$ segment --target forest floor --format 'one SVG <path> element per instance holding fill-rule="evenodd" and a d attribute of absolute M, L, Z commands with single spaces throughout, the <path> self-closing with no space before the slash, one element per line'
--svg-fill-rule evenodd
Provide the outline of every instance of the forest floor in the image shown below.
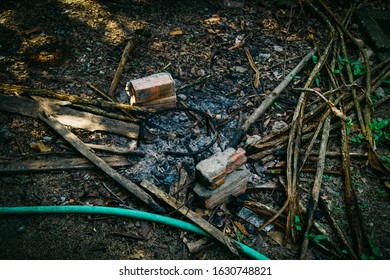
<path fill-rule="evenodd" d="M 194 178 L 195 163 L 225 148 L 240 126 L 271 92 L 316 44 L 323 53 L 329 40 L 326 25 L 310 7 L 303 7 L 296 1 L 269 0 L 261 1 L 220 1 L 82 0 L 0 1 L 0 84 L 13 84 L 54 91 L 97 100 L 102 99 L 88 84 L 93 84 L 108 92 L 128 38 L 139 38 L 129 58 L 115 94 L 119 102 L 128 102 L 124 87 L 131 80 L 162 72 L 169 72 L 175 81 L 177 100 L 206 113 L 217 122 L 221 141 L 202 154 L 195 156 L 178 157 L 164 154 L 167 149 L 181 151 L 179 135 L 159 137 L 155 142 L 137 144 L 137 140 L 103 131 L 72 130 L 84 143 L 109 145 L 113 147 L 137 149 L 146 153 L 145 157 L 128 156 L 129 166 L 116 168 L 119 173 L 137 184 L 146 179 L 168 192 L 178 185 L 185 168 L 188 179 Z M 45 214 L 45 215 L 2 216 L 0 220 L 0 259 L 209 259 L 246 259 L 245 255 L 236 256 L 220 243 L 209 239 L 198 251 L 190 251 L 187 245 L 201 239 L 198 235 L 164 225 L 141 220 L 110 216 Z M 315 63 L 314 57 L 281 95 L 251 127 L 240 146 L 247 150 L 247 166 L 251 173 L 246 193 L 212 210 L 205 209 L 191 194 L 191 186 L 187 185 L 187 205 L 228 236 L 237 239 L 271 259 L 299 259 L 301 240 L 284 239 L 286 218 L 281 217 L 260 232 L 256 229 L 269 218 L 244 207 L 245 202 L 257 202 L 268 207 L 268 211 L 279 210 L 286 200 L 285 177 L 286 147 L 282 145 L 268 157 L 257 157 L 259 150 L 247 148 L 250 138 L 261 139 L 286 127 L 291 121 L 300 93 L 292 88 L 302 88 Z M 150 212 L 149 208 L 98 169 L 71 169 L 59 171 L 39 171 L 8 174 L 0 172 L 0 206 L 73 205 L 90 205 L 124 207 Z M 360 136 L 359 123 L 355 120 L 349 126 L 349 143 L 351 154 L 351 181 L 361 216 L 363 233 L 370 244 L 372 254 L 357 258 L 390 259 L 390 202 L 389 177 L 374 169 L 367 161 L 367 144 Z M 30 159 L 39 161 L 77 157 L 77 153 L 54 131 L 38 119 L 0 110 L 0 164 Z M 343 172 L 340 156 L 326 157 L 321 193 L 331 215 L 343 231 L 348 241 L 353 243 L 344 196 Z M 305 259 L 352 259 L 335 234 L 321 211 L 315 211 L 316 225 Z M 376 106 L 373 117 L 376 121 L 377 153 L 386 166 L 390 166 L 390 112 L 388 101 Z M 319 137 L 306 165 L 298 174 L 300 205 L 306 208 L 310 190 L 313 185 L 320 142 Z M 340 154 L 341 138 L 339 128 L 330 132 L 328 150 Z M 325 93 L 329 85 L 327 75 L 325 69 L 316 78 L 314 88 Z M 259 88 L 253 85 L 254 73 L 243 47 L 248 49 L 261 75 Z M 388 77 L 373 94 L 377 101 L 390 95 Z M 347 29 L 368 48 L 354 16 Z M 381 1 L 363 2 L 356 9 L 387 9 Z M 166 116 L 166 125 L 174 130 L 181 120 L 178 112 Z M 359 61 L 359 52 L 351 42 L 347 42 L 351 61 Z M 304 229 L 304 212 L 295 216 L 295 232 Z M 314 110 L 319 102 L 314 93 L 308 99 L 306 113 Z M 198 147 L 208 141 L 206 136 L 187 140 Z M 381 63 L 375 50 L 369 59 L 372 67 Z M 333 8 L 336 15 L 344 16 L 348 9 L 339 5 Z M 167 208 L 173 218 L 186 219 L 171 209 Z M 37 143 L 42 143 L 50 152 L 37 149 Z"/>

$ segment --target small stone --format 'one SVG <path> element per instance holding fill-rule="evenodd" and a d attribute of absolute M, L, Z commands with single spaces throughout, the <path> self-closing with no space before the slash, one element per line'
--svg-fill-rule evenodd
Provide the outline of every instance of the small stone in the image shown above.
<path fill-rule="evenodd" d="M 247 68 L 240 66 L 233 66 L 231 69 L 236 72 L 243 73 L 245 73 L 247 70 Z"/>
<path fill-rule="evenodd" d="M 254 136 L 247 136 L 247 139 L 245 143 L 245 146 L 249 146 L 261 140 L 261 136 L 257 135 L 252 135 Z"/>
<path fill-rule="evenodd" d="M 179 94 L 177 97 L 182 100 L 185 101 L 187 100 L 187 96 L 183 94 Z"/>
<path fill-rule="evenodd" d="M 286 122 L 282 121 L 277 121 L 273 124 L 272 128 L 272 132 L 276 132 L 279 131 L 285 127 L 289 126 L 288 125 Z"/>
<path fill-rule="evenodd" d="M 273 47 L 274 51 L 279 52 L 283 52 L 283 48 L 277 45 L 276 45 L 274 46 Z"/>

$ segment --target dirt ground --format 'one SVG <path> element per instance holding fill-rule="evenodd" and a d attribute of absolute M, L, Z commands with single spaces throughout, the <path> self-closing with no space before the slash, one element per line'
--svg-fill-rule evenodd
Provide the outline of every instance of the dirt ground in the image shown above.
<path fill-rule="evenodd" d="M 175 80 L 178 99 L 186 102 L 192 107 L 206 112 L 216 120 L 235 116 L 221 129 L 222 145 L 226 146 L 239 125 L 260 104 L 263 97 L 274 89 L 313 46 L 307 35 L 315 34 L 319 40 L 326 40 L 326 29 L 317 16 L 300 6 L 297 1 L 277 0 L 255 1 L 196 1 L 118 0 L 114 1 L 92 0 L 80 1 L 72 0 L 0 1 L 0 83 L 16 84 L 68 93 L 87 98 L 102 98 L 87 85 L 91 83 L 108 91 L 128 38 L 138 38 L 136 46 L 130 56 L 116 92 L 118 100 L 127 100 L 124 92 L 126 81 L 162 72 L 169 72 Z M 0 220 L 0 259 L 218 259 L 246 259 L 246 255 L 236 256 L 218 242 L 209 242 L 198 252 L 190 252 L 186 244 L 200 239 L 198 235 L 160 224 L 127 218 L 87 215 L 27 215 L 23 216 L 2 216 Z M 67 205 L 90 205 L 124 207 L 146 211 L 150 209 L 97 169 L 73 170 L 62 171 L 0 174 L 0 206 Z M 225 232 L 272 259 L 298 259 L 299 245 L 281 242 L 284 231 L 273 226 L 265 231 L 258 232 L 255 226 L 240 216 L 243 199 L 257 200 L 275 209 L 280 208 L 286 198 L 280 184 L 274 189 L 255 188 L 268 182 L 279 184 L 279 177 L 274 174 L 266 174 L 260 161 L 253 160 L 247 162 L 252 174 L 246 194 L 212 211 L 206 210 L 196 201 L 191 202 L 191 207 Z M 352 183 L 358 198 L 364 227 L 376 259 L 390 259 L 389 188 L 385 185 L 390 179 L 368 166 L 366 157 L 352 157 Z M 0 163 L 25 159 L 71 158 L 78 154 L 40 120 L 0 111 Z M 198 158 L 161 156 L 159 151 L 176 147 L 170 139 L 160 139 L 158 143 L 141 145 L 141 150 L 148 152 L 146 157 L 129 156 L 130 166 L 117 169 L 120 173 L 136 183 L 146 178 L 167 191 L 178 179 L 178 166 L 187 166 L 191 178 L 195 162 L 212 154 L 218 147 L 214 147 Z M 342 228 L 347 228 L 347 220 L 342 200 L 343 192 L 340 159 L 328 158 L 326 168 L 335 171 L 324 176 L 322 197 L 329 198 L 329 207 Z M 249 135 L 268 135 L 275 126 L 288 122 L 299 96 L 287 91 L 249 131 Z M 110 145 L 123 148 L 136 148 L 137 140 L 103 132 L 90 132 L 79 129 L 71 130 L 85 142 Z M 256 89 L 252 86 L 253 72 L 242 48 L 230 48 L 244 39 L 262 75 L 260 88 Z M 307 255 L 307 259 L 338 259 L 340 255 L 331 253 L 312 241 Z M 388 101 L 375 109 L 376 119 L 390 120 Z M 390 139 L 383 138 L 378 144 L 378 154 L 390 158 Z M 313 182 L 313 172 L 301 172 L 299 186 L 306 189 Z M 358 8 L 387 9 L 385 1 L 362 2 Z M 339 131 L 330 136 L 329 150 L 339 151 L 340 143 Z M 52 150 L 45 155 L 35 149 L 33 144 L 41 141 Z M 364 143 L 351 143 L 353 152 L 365 153 Z M 317 212 L 316 221 L 330 231 L 322 214 Z M 358 26 L 353 18 L 350 30 L 361 39 Z M 247 232 L 242 232 L 235 226 L 234 221 L 245 227 Z M 382 95 L 389 95 L 389 88 L 383 84 Z M 374 66 L 378 61 L 374 54 L 371 61 Z M 347 9 L 338 5 L 339 14 Z M 184 219 L 174 212 L 171 217 Z M 390 135 L 388 126 L 382 130 Z M 200 83 L 189 86 L 194 80 Z"/>

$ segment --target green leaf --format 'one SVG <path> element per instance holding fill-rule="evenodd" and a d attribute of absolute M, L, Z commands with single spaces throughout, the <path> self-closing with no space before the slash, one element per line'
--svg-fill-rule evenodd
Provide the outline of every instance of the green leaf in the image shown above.
<path fill-rule="evenodd" d="M 314 243 L 315 241 L 318 245 L 319 241 L 327 239 L 328 238 L 324 235 L 317 235 L 314 239 Z"/>
<path fill-rule="evenodd" d="M 318 60 L 317 56 L 315 55 L 313 55 L 312 58 L 314 64 L 317 64 Z"/>
<path fill-rule="evenodd" d="M 383 82 L 389 85 L 390 85 L 390 79 L 384 80 L 386 79 L 382 79 L 382 83 Z"/>
<path fill-rule="evenodd" d="M 380 251 L 379 247 L 375 246 L 372 246 L 372 251 L 375 256 L 379 256 L 380 255 Z"/>
<path fill-rule="evenodd" d="M 300 222 L 300 217 L 297 215 L 295 215 L 294 218 L 294 222 L 295 224 L 299 224 Z"/>
<path fill-rule="evenodd" d="M 338 59 L 340 64 L 343 65 L 344 65 L 344 61 L 343 58 L 339 55 L 338 54 Z"/>
<path fill-rule="evenodd" d="M 314 239 L 315 238 L 315 234 L 313 233 L 309 233 L 311 234 L 305 234 L 306 239 L 307 238 Z"/>

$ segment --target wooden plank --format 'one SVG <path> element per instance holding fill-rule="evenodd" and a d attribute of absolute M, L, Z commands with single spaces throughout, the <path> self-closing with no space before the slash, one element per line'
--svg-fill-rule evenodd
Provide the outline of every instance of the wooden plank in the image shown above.
<path fill-rule="evenodd" d="M 134 139 L 138 138 L 139 126 L 136 124 L 117 120 L 90 113 L 78 111 L 67 107 L 63 107 L 45 102 L 33 100 L 24 97 L 6 96 L 0 94 L 0 110 L 12 113 L 16 113 L 31 117 L 37 118 L 39 112 L 44 111 L 52 115 L 56 115 L 57 120 L 62 124 L 71 126 L 77 128 L 81 128 L 90 131 L 105 131 Z"/>
<path fill-rule="evenodd" d="M 45 115 L 39 114 L 39 118 L 52 128 L 66 140 L 70 144 L 106 174 L 128 190 L 130 192 L 141 200 L 155 211 L 161 213 L 165 212 L 165 210 L 157 204 L 149 194 L 148 194 L 136 184 L 130 180 L 129 180 L 118 173 L 103 160 L 97 156 L 75 135 L 63 125 L 53 117 L 46 114 Z"/>
<path fill-rule="evenodd" d="M 169 205 L 174 209 L 183 215 L 206 232 L 216 239 L 229 248 L 229 250 L 235 254 L 235 255 L 239 255 L 239 246 L 231 239 L 223 234 L 223 233 L 186 206 L 182 204 L 177 202 L 175 198 L 174 198 L 146 180 L 141 181 L 141 186 L 148 191 L 153 194 L 159 199 L 165 203 Z"/>
<path fill-rule="evenodd" d="M 122 148 L 109 146 L 105 145 L 101 145 L 86 143 L 86 146 L 95 150 L 99 150 L 117 154 L 124 154 L 128 155 L 141 156 L 141 157 L 145 156 L 145 153 L 141 151 L 137 151 L 127 148 Z"/>
<path fill-rule="evenodd" d="M 91 169 L 96 167 L 88 159 L 84 158 L 54 158 L 50 159 L 32 159 L 22 160 L 11 162 L 4 162 L 0 163 L 0 174 L 12 174 L 30 172 L 64 171 L 68 170 L 85 169 Z M 111 156 L 101 158 L 108 164 L 112 167 L 123 167 L 131 165 L 130 161 L 126 157 L 122 156 Z"/>

